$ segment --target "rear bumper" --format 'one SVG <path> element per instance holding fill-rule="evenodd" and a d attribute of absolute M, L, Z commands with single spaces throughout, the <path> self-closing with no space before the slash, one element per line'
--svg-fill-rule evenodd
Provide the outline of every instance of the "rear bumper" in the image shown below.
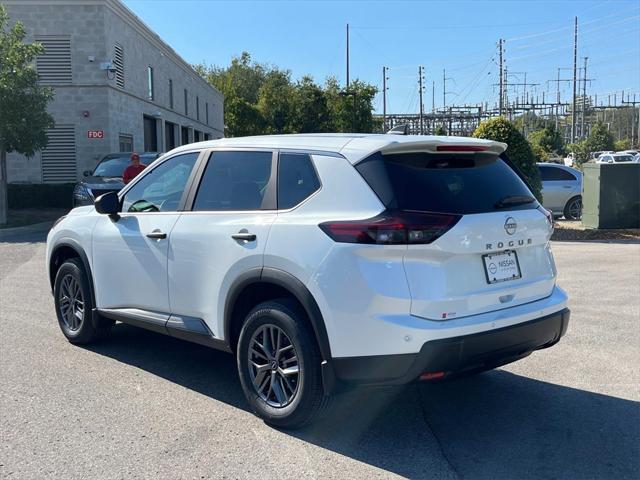
<path fill-rule="evenodd" d="M 560 311 L 532 320 L 501 328 L 467 335 L 429 341 L 424 344 L 418 353 L 406 354 L 334 358 L 332 362 L 336 378 L 340 381 L 351 384 L 391 385 L 408 383 L 417 379 L 424 373 L 444 372 L 445 378 L 493 368 L 506 364 L 524 357 L 536 350 L 547 348 L 557 343 L 566 332 L 570 316 L 569 308 Z"/>

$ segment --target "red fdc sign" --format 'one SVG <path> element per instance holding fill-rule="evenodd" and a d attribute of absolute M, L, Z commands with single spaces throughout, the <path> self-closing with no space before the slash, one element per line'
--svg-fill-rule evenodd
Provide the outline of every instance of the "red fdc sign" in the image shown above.
<path fill-rule="evenodd" d="M 87 133 L 88 138 L 100 139 L 104 138 L 104 131 L 102 130 L 89 130 Z"/>

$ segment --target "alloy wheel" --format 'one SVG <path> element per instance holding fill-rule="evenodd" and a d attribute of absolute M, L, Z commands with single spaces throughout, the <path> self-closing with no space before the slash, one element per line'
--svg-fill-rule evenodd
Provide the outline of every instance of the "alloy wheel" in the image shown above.
<path fill-rule="evenodd" d="M 253 334 L 250 341 L 248 352 L 248 363 L 251 380 L 255 390 L 262 399 L 272 407 L 281 408 L 290 404 L 296 396 L 303 372 L 300 366 L 296 349 L 287 334 L 280 328 L 272 324 L 266 324 L 259 327 Z"/>
<path fill-rule="evenodd" d="M 59 306 L 63 321 L 67 328 L 71 331 L 75 331 L 79 330 L 84 319 L 84 301 L 81 287 L 74 275 L 68 274 L 62 280 L 60 285 L 59 300 Z"/>
<path fill-rule="evenodd" d="M 575 199 L 570 203 L 568 207 L 568 211 L 570 216 L 572 220 L 577 220 L 581 218 L 582 208 L 582 203 L 580 199 Z"/>

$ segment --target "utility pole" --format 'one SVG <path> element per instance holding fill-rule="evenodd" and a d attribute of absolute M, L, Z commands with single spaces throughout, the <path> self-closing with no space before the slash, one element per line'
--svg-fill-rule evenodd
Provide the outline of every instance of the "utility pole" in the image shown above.
<path fill-rule="evenodd" d="M 419 77 L 419 91 L 420 113 L 419 120 L 420 130 L 420 135 L 424 135 L 423 111 L 423 67 L 419 65 L 419 71 L 418 69 Z"/>
<path fill-rule="evenodd" d="M 576 133 L 576 107 L 577 89 L 576 91 L 577 83 L 577 53 L 578 31 L 578 20 L 576 15 L 574 22 L 574 44 L 573 67 L 573 87 L 572 118 L 571 139 L 571 143 L 575 143 Z"/>
<path fill-rule="evenodd" d="M 526 121 L 527 117 L 526 116 L 528 112 L 525 104 L 528 103 L 527 80 L 527 74 L 528 73 L 524 72 L 524 77 L 523 98 L 522 131 L 523 137 L 524 135 L 526 139 Z"/>
<path fill-rule="evenodd" d="M 346 88 L 348 91 L 350 83 L 349 72 L 349 25 L 347 22 L 346 29 Z"/>
<path fill-rule="evenodd" d="M 383 66 L 382 71 L 383 69 L 383 133 L 386 133 L 386 96 L 387 89 L 386 84 L 387 77 L 386 73 L 387 67 Z"/>
<path fill-rule="evenodd" d="M 558 68 L 557 83 L 557 93 L 555 118 L 555 128 L 556 132 L 558 131 L 559 123 L 559 115 L 560 93 L 560 68 Z"/>
<path fill-rule="evenodd" d="M 581 114 L 581 127 L 580 131 L 581 135 L 581 139 L 585 137 L 585 115 L 587 106 L 586 103 L 586 95 L 587 73 L 587 65 L 588 57 L 584 56 L 584 67 L 583 90 L 583 94 Z"/>
<path fill-rule="evenodd" d="M 499 38 L 499 98 L 499 115 L 502 116 L 503 112 L 504 89 L 504 85 L 503 80 L 504 82 L 503 71 L 503 40 Z"/>
<path fill-rule="evenodd" d="M 432 113 L 435 113 L 435 81 L 432 81 Z"/>
<path fill-rule="evenodd" d="M 511 120 L 511 112 L 509 108 L 508 95 L 507 93 L 508 89 L 508 70 L 505 66 L 503 69 L 504 73 L 503 83 L 504 105 L 506 109 L 509 120 Z"/>
<path fill-rule="evenodd" d="M 443 69 L 443 111 L 445 110 L 446 104 L 446 79 L 447 81 L 446 75 L 446 71 L 447 70 Z"/>

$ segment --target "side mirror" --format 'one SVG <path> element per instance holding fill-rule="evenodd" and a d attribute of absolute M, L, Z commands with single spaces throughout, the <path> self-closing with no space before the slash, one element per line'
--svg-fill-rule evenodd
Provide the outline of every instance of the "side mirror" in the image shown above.
<path fill-rule="evenodd" d="M 92 170 L 85 170 L 83 173 L 84 176 L 86 177 L 90 176 L 92 172 L 90 171 Z"/>
<path fill-rule="evenodd" d="M 96 211 L 101 214 L 106 214 L 110 216 L 116 220 L 119 219 L 120 204 L 118 196 L 116 192 L 109 192 L 102 195 L 95 199 L 94 203 Z"/>

